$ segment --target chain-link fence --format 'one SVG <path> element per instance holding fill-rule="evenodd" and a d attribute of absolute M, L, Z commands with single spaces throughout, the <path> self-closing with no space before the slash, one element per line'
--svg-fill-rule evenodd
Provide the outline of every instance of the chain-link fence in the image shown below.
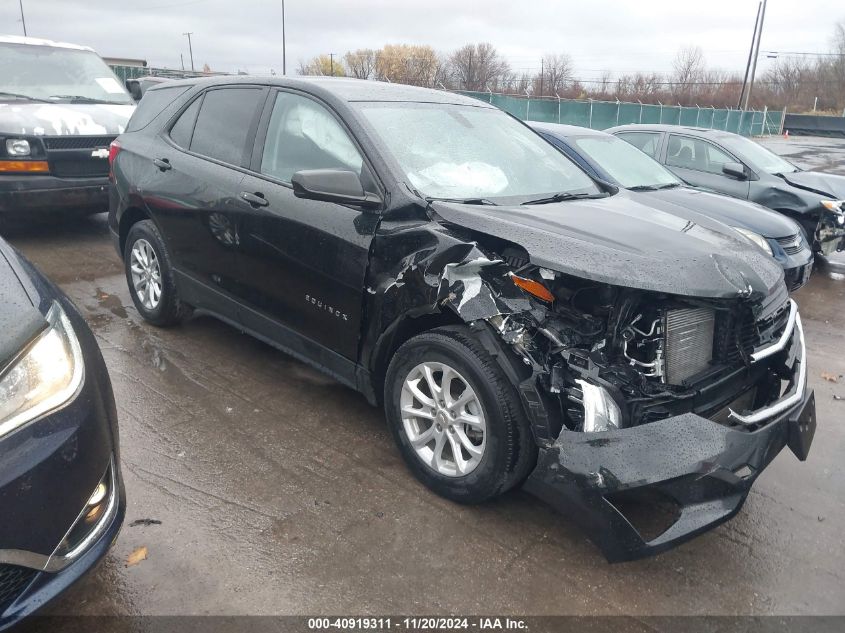
<path fill-rule="evenodd" d="M 651 124 L 669 124 L 700 127 L 723 130 L 747 136 L 753 136 L 782 133 L 784 112 L 766 109 L 745 111 L 728 109 L 658 105 L 624 102 L 611 102 L 592 100 L 578 100 L 547 98 L 524 98 L 516 96 L 482 92 L 460 91 L 465 95 L 485 101 L 523 120 L 568 124 L 602 130 L 619 125 L 636 123 Z"/>
<path fill-rule="evenodd" d="M 110 67 L 121 82 L 125 82 L 128 79 L 136 79 L 140 77 L 151 76 L 166 77 L 175 79 L 195 77 L 201 77 L 227 74 L 228 73 L 206 72 L 185 70 L 119 65 L 110 65 Z"/>

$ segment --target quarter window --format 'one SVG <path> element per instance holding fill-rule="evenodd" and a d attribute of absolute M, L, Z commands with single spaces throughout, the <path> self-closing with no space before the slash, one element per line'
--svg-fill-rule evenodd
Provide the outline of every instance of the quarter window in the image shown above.
<path fill-rule="evenodd" d="M 727 163 L 736 162 L 733 158 L 709 142 L 695 138 L 670 135 L 666 161 L 667 165 L 707 172 L 721 175 L 723 165 Z"/>
<path fill-rule="evenodd" d="M 633 132 L 620 133 L 616 136 L 633 145 L 656 160 L 658 152 L 660 135 L 657 133 Z"/>
<path fill-rule="evenodd" d="M 170 136 L 173 141 L 181 147 L 186 148 L 190 147 L 191 140 L 193 133 L 202 98 L 197 98 L 191 104 L 179 117 L 170 130 Z"/>
<path fill-rule="evenodd" d="M 191 151 L 233 165 L 243 165 L 249 131 L 263 92 L 260 88 L 238 88 L 211 89 L 204 96 L 189 147 Z"/>
<path fill-rule="evenodd" d="M 261 173 L 288 183 L 296 171 L 314 169 L 342 169 L 352 171 L 362 176 L 363 161 L 361 155 L 345 130 L 333 115 L 323 106 L 311 99 L 291 93 L 279 92 L 276 97 L 269 123 L 260 168 Z"/>

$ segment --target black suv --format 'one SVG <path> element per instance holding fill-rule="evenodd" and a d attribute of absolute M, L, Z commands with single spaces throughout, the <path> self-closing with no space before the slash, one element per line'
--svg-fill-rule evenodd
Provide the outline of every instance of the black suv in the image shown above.
<path fill-rule="evenodd" d="M 192 310 L 213 315 L 331 374 L 382 406 L 395 439 L 412 472 L 433 490 L 458 502 L 481 502 L 521 484 L 578 520 L 612 561 L 658 552 L 731 517 L 741 506 L 754 479 L 786 444 L 805 460 L 815 426 L 813 397 L 806 385 L 803 333 L 796 305 L 788 297 L 782 270 L 770 257 L 726 226 L 704 216 L 683 219 L 624 196 L 589 176 L 524 124 L 485 103 L 446 92 L 356 80 L 229 77 L 168 83 L 148 90 L 126 132 L 112 147 L 111 226 L 135 306 L 147 321 L 160 326 L 176 323 Z M 654 533 L 626 513 L 627 497 L 643 497 L 667 523 Z"/>

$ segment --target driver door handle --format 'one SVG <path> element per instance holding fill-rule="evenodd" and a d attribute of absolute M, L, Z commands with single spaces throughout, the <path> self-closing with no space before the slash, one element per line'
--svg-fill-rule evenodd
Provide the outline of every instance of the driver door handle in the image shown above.
<path fill-rule="evenodd" d="M 242 191 L 239 195 L 241 199 L 247 202 L 252 206 L 256 208 L 260 207 L 264 207 L 269 205 L 269 201 L 260 192 L 253 193 Z"/>
<path fill-rule="evenodd" d="M 155 158 L 152 162 L 160 171 L 164 172 L 169 170 L 173 167 L 168 159 Z"/>

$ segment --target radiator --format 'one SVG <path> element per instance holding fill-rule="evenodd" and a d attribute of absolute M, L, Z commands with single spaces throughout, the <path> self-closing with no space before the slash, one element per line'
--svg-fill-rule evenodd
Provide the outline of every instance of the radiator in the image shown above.
<path fill-rule="evenodd" d="M 715 318 L 714 310 L 705 308 L 668 310 L 665 314 L 665 366 L 666 380 L 668 384 L 679 385 L 707 368 L 712 360 Z"/>

